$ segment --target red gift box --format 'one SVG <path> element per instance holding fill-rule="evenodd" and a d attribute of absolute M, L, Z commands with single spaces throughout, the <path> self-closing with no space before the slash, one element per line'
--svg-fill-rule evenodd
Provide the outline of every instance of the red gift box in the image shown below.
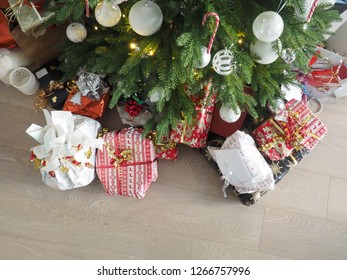
<path fill-rule="evenodd" d="M 154 146 L 150 139 L 142 137 L 142 134 L 137 130 L 133 128 L 125 128 L 116 133 L 116 131 L 107 133 L 103 136 L 104 144 L 103 149 L 98 151 L 96 157 L 96 170 L 98 177 L 102 183 L 107 194 L 114 196 L 117 195 L 140 199 L 144 197 L 151 183 L 157 179 L 158 175 L 156 156 Z"/>
<path fill-rule="evenodd" d="M 196 120 L 193 125 L 189 125 L 185 119 L 178 123 L 177 127 L 172 130 L 170 134 L 170 138 L 173 142 L 186 144 L 192 147 L 197 148 L 201 148 L 205 147 L 212 119 L 212 114 L 214 110 L 217 94 L 215 90 L 210 97 L 210 91 L 212 86 L 212 82 L 208 84 L 203 86 L 204 96 L 201 98 L 195 100 L 195 109 L 197 113 Z"/>
<path fill-rule="evenodd" d="M 87 96 L 83 96 L 79 91 L 78 87 L 72 82 L 68 84 L 68 88 L 69 94 L 63 106 L 63 110 L 72 112 L 72 113 L 81 115 L 89 117 L 95 119 L 101 118 L 106 109 L 110 98 L 109 91 L 108 93 L 109 88 L 105 88 L 103 94 L 99 100 L 93 100 Z"/>
<path fill-rule="evenodd" d="M 292 135 L 294 140 L 299 143 L 299 145 L 304 147 L 309 150 L 312 150 L 328 132 L 327 128 L 309 109 L 303 102 L 293 99 L 286 103 L 286 115 L 284 119 L 280 114 L 277 118 L 280 119 L 277 122 L 285 133 Z"/>
<path fill-rule="evenodd" d="M 273 119 L 269 119 L 259 126 L 253 131 L 253 136 L 259 147 L 259 150 L 265 154 L 269 159 L 277 161 L 282 159 L 290 155 L 293 149 L 293 148 L 287 141 L 287 144 L 285 138 L 281 132 L 281 129 L 276 123 Z"/>
<path fill-rule="evenodd" d="M 177 143 L 171 141 L 165 137 L 160 141 L 158 141 L 156 131 L 151 131 L 147 136 L 147 138 L 151 140 L 155 146 L 156 156 L 158 158 L 173 160 L 176 160 L 178 157 L 178 152 Z"/>

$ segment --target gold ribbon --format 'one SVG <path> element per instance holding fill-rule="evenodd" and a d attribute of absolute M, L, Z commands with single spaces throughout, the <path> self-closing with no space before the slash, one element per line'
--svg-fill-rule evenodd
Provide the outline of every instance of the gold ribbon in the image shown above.
<path fill-rule="evenodd" d="M 177 143 L 170 141 L 166 143 L 161 143 L 163 142 L 158 141 L 157 132 L 155 131 L 151 131 L 147 136 L 147 138 L 151 140 L 153 143 L 156 149 L 159 149 L 165 152 L 165 151 L 176 148 L 177 147 Z"/>
<path fill-rule="evenodd" d="M 109 155 L 114 161 L 115 168 L 116 168 L 121 164 L 126 161 L 128 161 L 132 160 L 132 150 L 130 149 L 124 150 L 117 155 L 111 147 L 105 142 L 104 144 L 106 147 L 108 151 Z"/>

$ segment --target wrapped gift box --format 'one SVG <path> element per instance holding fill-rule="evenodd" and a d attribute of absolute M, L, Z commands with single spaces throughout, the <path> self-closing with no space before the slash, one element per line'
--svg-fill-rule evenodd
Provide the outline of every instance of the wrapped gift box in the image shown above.
<path fill-rule="evenodd" d="M 156 155 L 157 158 L 167 159 L 172 160 L 176 160 L 178 157 L 178 150 L 177 143 L 171 141 L 165 137 L 160 141 L 158 141 L 157 135 L 157 131 L 151 131 L 146 137 L 150 139 L 153 143 L 155 147 Z"/>
<path fill-rule="evenodd" d="M 63 110 L 72 112 L 72 113 L 90 117 L 94 119 L 98 119 L 102 116 L 106 109 L 110 98 L 109 92 L 104 93 L 99 101 L 93 100 L 86 96 L 82 96 L 77 92 L 70 92 L 63 106 Z"/>
<path fill-rule="evenodd" d="M 97 121 L 83 116 L 73 115 L 69 112 L 59 111 L 52 111 L 51 116 L 47 110 L 43 110 L 48 124 L 44 127 L 33 124 L 27 129 L 27 133 L 41 144 L 31 149 L 32 153 L 31 158 L 35 167 L 39 168 L 41 173 L 43 182 L 49 186 L 57 189 L 66 190 L 85 186 L 91 183 L 95 177 L 95 156 L 96 148 L 102 148 L 102 142 L 97 136 L 101 127 Z"/>
<path fill-rule="evenodd" d="M 260 189 L 256 191 L 257 187 L 250 189 L 248 183 L 248 190 L 242 188 L 242 185 L 238 184 L 238 187 L 231 184 L 225 179 L 225 177 L 215 159 L 216 159 L 215 152 L 220 151 L 222 152 L 226 150 L 221 150 L 221 148 L 225 142 L 225 138 L 220 136 L 210 132 L 207 142 L 207 147 L 198 149 L 204 157 L 219 174 L 224 182 L 222 188 L 225 198 L 226 196 L 226 189 L 229 188 L 233 191 L 233 194 L 237 195 L 241 203 L 247 206 L 253 205 L 258 201 L 261 196 L 265 194 L 268 190 L 273 188 L 273 179 L 268 174 L 263 178 L 265 179 L 262 184 L 258 179 L 257 183 L 264 186 Z M 251 137 L 250 140 L 248 136 L 246 136 L 246 141 L 242 145 L 246 146 L 252 142 Z M 252 149 L 254 152 L 254 141 L 251 149 L 246 148 L 246 153 L 252 153 Z M 239 134 L 239 131 L 237 131 L 235 136 L 233 133 L 233 138 Z M 232 137 L 229 140 L 223 148 L 230 145 L 228 143 Z M 258 156 L 257 157 L 259 160 L 259 152 L 257 151 Z M 269 169 L 268 169 L 266 173 L 269 173 Z M 235 170 L 235 172 L 239 172 L 239 170 Z M 251 172 L 255 172 L 255 168 L 254 170 Z"/>
<path fill-rule="evenodd" d="M 177 127 L 173 129 L 170 133 L 170 138 L 173 142 L 186 144 L 192 147 L 197 148 L 201 148 L 206 146 L 206 142 L 208 135 L 212 119 L 212 114 L 214 110 L 217 95 L 216 91 L 210 94 L 210 91 L 213 83 L 209 83 L 203 86 L 203 97 L 194 100 L 195 105 L 195 109 L 197 113 L 195 124 L 189 125 L 186 119 L 182 119 L 182 121 L 178 123 Z M 194 98 L 192 95 L 192 99 Z"/>
<path fill-rule="evenodd" d="M 138 115 L 134 116 L 130 115 L 126 110 L 125 106 L 126 105 L 122 106 L 117 105 L 117 110 L 120 117 L 122 123 L 129 126 L 136 127 L 144 126 L 145 124 L 153 115 L 151 112 L 145 109 L 141 111 Z"/>
<path fill-rule="evenodd" d="M 256 128 L 253 132 L 253 136 L 259 147 L 259 150 L 265 154 L 269 159 L 274 160 L 280 160 L 290 155 L 291 151 L 293 150 L 293 146 L 287 142 L 285 138 L 281 133 L 277 124 L 273 119 L 268 119 Z"/>
<path fill-rule="evenodd" d="M 10 7 L 12 11 L 12 15 L 14 15 L 20 27 L 23 32 L 31 32 L 37 36 L 35 37 L 42 35 L 46 30 L 44 24 L 48 19 L 54 15 L 53 13 L 43 10 L 42 7 L 44 1 L 40 0 L 35 1 L 19 0 L 21 1 L 15 0 L 8 0 Z M 50 1 L 51 6 L 55 4 L 54 1 Z"/>
<path fill-rule="evenodd" d="M 86 72 L 85 70 L 81 69 L 78 74 L 78 81 L 69 81 L 67 84 L 67 88 L 70 93 L 64 105 L 63 110 L 90 117 L 96 119 L 102 117 L 102 116 L 106 109 L 110 98 L 109 89 L 110 89 L 105 83 L 100 75 L 92 73 Z"/>
<path fill-rule="evenodd" d="M 267 157 L 264 157 L 272 171 L 275 182 L 276 183 L 278 183 L 290 170 L 292 168 L 298 164 L 309 152 L 306 148 L 302 148 L 299 150 L 294 149 L 291 154 L 291 156 L 277 161 L 271 160 Z"/>
<path fill-rule="evenodd" d="M 276 121 L 280 126 L 285 134 L 289 134 L 293 137 L 292 142 L 293 144 L 298 150 L 302 147 L 311 150 L 315 147 L 328 132 L 327 128 L 309 109 L 303 102 L 298 100 L 293 99 L 286 103 L 286 110 L 284 113 L 284 117 L 281 115 L 275 117 Z"/>
<path fill-rule="evenodd" d="M 144 197 L 151 183 L 157 179 L 158 175 L 156 156 L 154 146 L 150 139 L 142 137 L 142 133 L 134 128 L 125 128 L 117 132 L 116 131 L 107 133 L 103 136 L 104 144 L 102 149 L 98 150 L 96 158 L 96 169 L 98 177 L 102 183 L 107 194 L 114 196 L 117 195 L 140 199 Z"/>

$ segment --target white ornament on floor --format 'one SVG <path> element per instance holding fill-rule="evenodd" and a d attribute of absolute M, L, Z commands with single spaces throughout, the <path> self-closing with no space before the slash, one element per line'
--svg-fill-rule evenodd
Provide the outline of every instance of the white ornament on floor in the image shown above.
<path fill-rule="evenodd" d="M 159 6 L 155 3 L 149 0 L 141 0 L 133 5 L 130 10 L 129 15 L 129 21 L 132 28 L 137 34 L 144 36 L 148 36 L 152 35 L 157 32 L 161 28 L 163 20 L 163 15 L 161 10 Z"/>
<path fill-rule="evenodd" d="M 87 31 L 84 25 L 80 23 L 76 22 L 70 24 L 69 25 L 66 30 L 66 34 L 69 40 L 75 43 L 80 43 L 84 41 L 84 40 L 87 36 Z"/>
<path fill-rule="evenodd" d="M 225 121 L 226 122 L 231 123 L 235 122 L 239 119 L 241 115 L 241 111 L 239 107 L 237 107 L 236 112 L 231 108 L 229 106 L 223 105 L 222 105 L 219 111 L 219 112 L 221 119 Z"/>
<path fill-rule="evenodd" d="M 120 1 L 115 1 L 117 0 L 110 1 L 105 0 L 99 3 L 98 3 L 95 9 L 95 17 L 98 23 L 103 26 L 106 27 L 112 27 L 114 26 L 120 21 L 121 17 L 121 11 L 118 5 L 116 3 Z"/>
<path fill-rule="evenodd" d="M 283 31 L 284 27 L 284 23 L 282 18 L 278 13 L 271 11 L 266 11 L 257 16 L 253 23 L 253 32 L 257 39 L 258 39 L 264 42 L 272 42 L 279 38 L 281 35 Z"/>

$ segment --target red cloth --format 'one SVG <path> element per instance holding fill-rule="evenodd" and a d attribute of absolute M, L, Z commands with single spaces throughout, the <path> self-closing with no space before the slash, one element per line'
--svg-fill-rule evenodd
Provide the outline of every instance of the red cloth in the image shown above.
<path fill-rule="evenodd" d="M 12 36 L 9 29 L 9 23 L 7 17 L 2 13 L 4 12 L 0 11 L 0 48 L 11 48 L 16 46 L 16 42 Z"/>

